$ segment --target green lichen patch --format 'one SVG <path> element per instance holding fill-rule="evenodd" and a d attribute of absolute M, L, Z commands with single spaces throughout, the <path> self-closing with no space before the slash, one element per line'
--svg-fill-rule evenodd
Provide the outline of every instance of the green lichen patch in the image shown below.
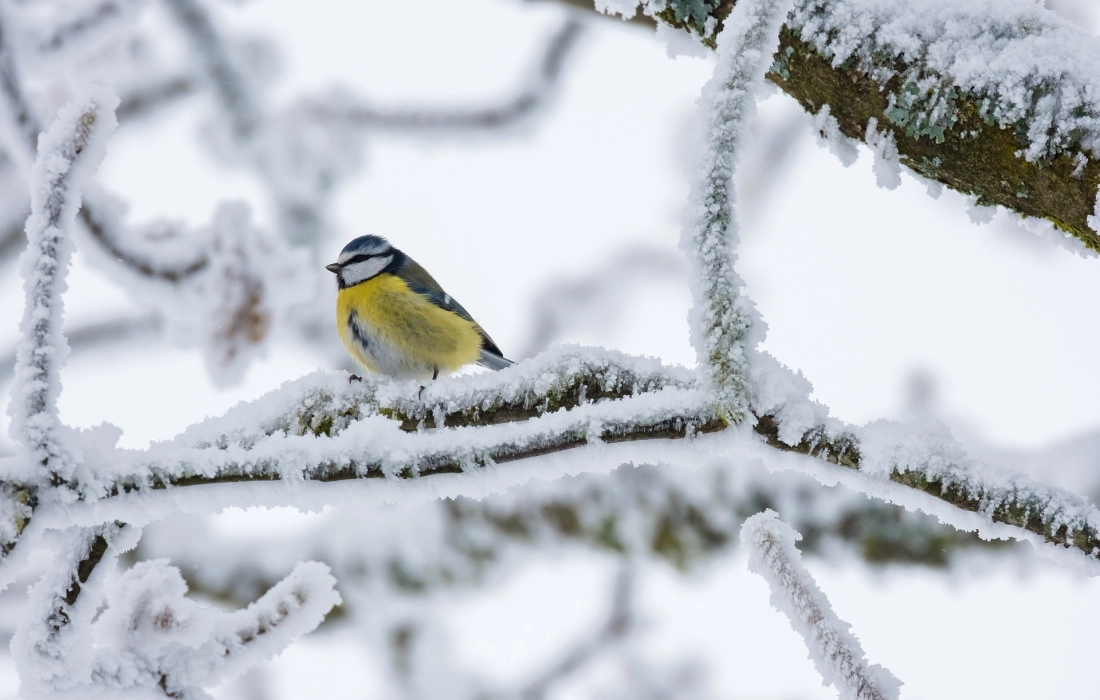
<path fill-rule="evenodd" d="M 1024 145 L 1015 129 L 989 125 L 975 96 L 956 91 L 950 98 L 951 120 L 936 122 L 895 113 L 892 121 L 888 110 L 897 109 L 898 102 L 891 104 L 890 95 L 903 91 L 905 82 L 899 76 L 883 86 L 856 69 L 839 70 L 787 27 L 781 30 L 779 52 L 788 56 L 788 78 L 774 71 L 767 76 L 811 113 L 817 113 L 826 103 L 844 135 L 862 141 L 870 118 L 878 119 L 880 129 L 893 133 L 902 164 L 959 192 L 974 196 L 978 205 L 988 206 L 999 205 L 1022 215 L 1045 219 L 1100 253 L 1100 236 L 1088 226 L 1088 217 L 1092 215 L 1100 179 L 1100 162 L 1090 157 L 1082 164 L 1076 153 L 1062 153 L 1047 162 L 1029 162 L 1018 154 Z"/>
<path fill-rule="evenodd" d="M 1100 253 L 1100 235 L 1089 226 L 1088 219 L 1094 212 L 1100 180 L 1100 160 L 1078 150 L 1064 151 L 1044 162 L 1029 162 L 1019 154 L 1026 144 L 1027 123 L 998 125 L 981 98 L 932 76 L 921 75 L 915 67 L 897 64 L 891 56 L 882 56 L 882 66 L 896 76 L 883 86 L 851 60 L 839 66 L 800 38 L 797 28 L 785 27 L 781 30 L 779 50 L 767 78 L 797 100 L 812 115 L 828 104 L 844 135 L 862 141 L 871 117 L 894 135 L 902 164 L 961 193 L 975 197 L 977 205 L 1002 206 L 1021 215 L 1043 219 L 1083 242 L 1089 248 Z M 717 34 L 736 1 L 706 2 L 710 16 L 717 21 L 715 32 L 704 37 L 697 8 L 676 12 L 669 7 L 654 16 L 659 22 L 700 35 L 704 44 L 714 49 Z"/>

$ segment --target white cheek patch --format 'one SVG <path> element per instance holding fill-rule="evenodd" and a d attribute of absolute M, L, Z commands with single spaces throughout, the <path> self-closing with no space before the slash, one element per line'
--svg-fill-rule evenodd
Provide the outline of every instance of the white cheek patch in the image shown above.
<path fill-rule="evenodd" d="M 393 259 L 392 255 L 388 256 L 376 257 L 349 265 L 341 269 L 340 274 L 342 280 L 345 286 L 352 286 L 372 278 L 377 275 L 390 264 Z"/>

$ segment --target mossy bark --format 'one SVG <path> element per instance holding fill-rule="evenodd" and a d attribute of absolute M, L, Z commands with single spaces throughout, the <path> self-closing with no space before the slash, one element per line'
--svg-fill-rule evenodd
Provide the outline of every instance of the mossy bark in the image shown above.
<path fill-rule="evenodd" d="M 786 27 L 782 28 L 776 66 L 782 69 L 768 73 L 767 78 L 813 114 L 828 104 L 844 135 L 863 141 L 869 121 L 876 118 L 879 131 L 888 131 L 894 135 L 901 162 L 924 176 L 958 192 L 976 197 L 978 205 L 999 205 L 1024 216 L 1044 219 L 1082 241 L 1088 248 L 1100 252 L 1100 235 L 1089 226 L 1087 218 L 1094 213 L 1100 181 L 1100 161 L 1084 152 L 1087 162 L 1075 176 L 1077 152 L 1064 152 L 1045 162 L 1029 162 L 1016 154 L 1027 146 L 1018 134 L 1026 133 L 1026 123 L 1007 126 L 990 125 L 979 113 L 979 100 L 973 96 L 959 97 L 955 103 L 959 121 L 943 132 L 942 142 L 930 135 L 912 136 L 886 116 L 888 96 L 901 88 L 898 77 L 883 86 L 856 67 L 836 66 L 810 44 L 800 39 L 796 30 Z M 683 31 L 696 32 L 705 23 L 706 17 L 684 17 L 671 6 L 656 14 L 656 20 Z M 708 16 L 717 20 L 719 29 L 737 0 L 706 1 Z M 907 65 L 891 64 L 897 74 L 903 74 Z M 703 42 L 714 48 L 714 34 Z"/>

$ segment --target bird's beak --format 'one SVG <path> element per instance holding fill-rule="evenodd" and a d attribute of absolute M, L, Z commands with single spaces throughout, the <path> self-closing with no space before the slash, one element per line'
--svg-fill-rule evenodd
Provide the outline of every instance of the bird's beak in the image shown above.
<path fill-rule="evenodd" d="M 342 266 L 338 263 L 331 263 L 333 264 L 325 265 L 325 269 L 333 273 L 338 273 Z"/>

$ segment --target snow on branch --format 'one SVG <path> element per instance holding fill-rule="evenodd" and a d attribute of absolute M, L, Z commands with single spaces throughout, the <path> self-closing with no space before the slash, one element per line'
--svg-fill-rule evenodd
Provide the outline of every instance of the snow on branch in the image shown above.
<path fill-rule="evenodd" d="M 92 672 L 90 624 L 102 601 L 101 588 L 106 571 L 120 553 L 136 544 L 136 532 L 120 523 L 108 523 L 91 528 L 75 528 L 68 533 L 67 541 L 52 567 L 32 589 L 24 617 L 17 629 L 12 644 L 21 678 L 42 691 L 67 686 L 67 680 Z"/>
<path fill-rule="evenodd" d="M 1022 539 L 1076 551 L 1094 562 L 1100 555 L 1100 512 L 1080 497 L 972 462 L 946 435 L 929 436 L 910 430 L 858 429 L 828 418 L 824 408 L 809 401 L 806 381 L 779 368 L 757 369 L 753 428 L 728 427 L 710 408 L 707 396 L 693 386 L 693 373 L 603 350 L 569 349 L 547 353 L 503 372 L 442 379 L 425 388 L 421 405 L 418 384 L 377 379 L 349 384 L 344 374 L 320 373 L 295 381 L 260 399 L 192 427 L 176 439 L 142 451 L 108 451 L 88 465 L 88 478 L 79 484 L 80 496 L 95 509 L 80 516 L 86 524 L 124 514 L 156 519 L 185 506 L 180 487 L 239 482 L 288 483 L 369 479 L 414 486 L 440 475 L 469 472 L 566 450 L 598 447 L 605 442 L 685 440 L 685 455 L 695 450 L 723 457 L 742 449 L 760 449 L 768 467 L 805 471 L 828 484 L 840 480 L 875 497 L 929 513 L 961 530 L 981 529 L 984 536 Z M 237 491 L 237 498 L 268 503 L 259 490 Z M 818 461 L 779 459 L 780 451 L 806 455 Z M 676 452 L 662 452 L 662 461 L 676 461 Z M 47 521 L 73 516 L 55 513 Z"/>
<path fill-rule="evenodd" d="M 873 119 L 883 139 L 892 135 L 900 163 L 921 175 L 976 199 L 980 206 L 1002 206 L 1023 216 L 1044 219 L 1094 250 L 1100 250 L 1100 233 L 1090 226 L 1100 182 L 1100 88 L 1095 67 L 1100 61 L 1100 41 L 1032 0 L 990 2 L 858 0 L 797 0 L 785 28 L 767 78 L 797 100 L 811 116 L 827 105 L 844 137 L 863 142 Z M 594 5 L 631 15 L 637 5 L 665 29 L 678 29 L 714 48 L 716 33 L 744 0 L 713 2 L 646 0 L 609 3 L 599 0 Z"/>
<path fill-rule="evenodd" d="M 190 697 L 281 653 L 292 641 L 318 627 L 331 609 L 342 602 L 327 566 L 316 562 L 303 562 L 264 595 L 242 611 L 226 612 L 187 599 L 187 587 L 178 569 L 163 560 L 142 561 L 117 579 L 107 590 L 106 609 L 94 625 L 97 645 L 92 673 L 80 681 L 88 688 L 158 689 L 170 697 Z"/>
<path fill-rule="evenodd" d="M 31 602 L 16 633 L 13 647 L 21 679 L 40 693 L 66 692 L 82 695 L 144 689 L 175 697 L 206 697 L 202 690 L 276 655 L 296 638 L 316 628 L 340 599 L 327 566 L 313 562 L 299 563 L 287 577 L 245 609 L 229 613 L 187 599 L 187 588 L 179 571 L 164 560 L 143 561 L 113 580 L 106 577 L 121 552 L 134 547 L 141 532 L 120 523 L 112 523 L 75 531 L 55 565 L 31 591 Z"/>
<path fill-rule="evenodd" d="M 175 285 L 192 277 L 203 270 L 208 262 L 203 252 L 188 248 L 179 250 L 171 246 L 146 246 L 122 226 L 121 219 L 109 204 L 96 197 L 96 201 L 85 201 L 79 212 L 80 221 L 96 246 L 102 250 L 102 257 L 126 272 L 142 279 Z M 6 22 L 0 22 L 0 107 L 0 117 L 8 121 L 0 132 L 6 132 L 4 142 L 14 160 L 29 166 L 33 159 L 38 136 L 42 129 L 38 116 L 25 91 L 22 78 L 17 68 L 10 39 L 6 33 L 10 28 Z"/>
<path fill-rule="evenodd" d="M 812 474 L 824 483 L 832 484 L 839 480 L 849 486 L 911 510 L 930 512 L 943 522 L 963 530 L 977 530 L 985 537 L 1013 537 L 1033 542 L 1039 552 L 1051 554 L 1068 549 L 1084 554 L 1091 564 L 1100 561 L 1100 511 L 1083 497 L 1035 481 L 1027 476 L 985 465 L 969 457 L 942 426 L 913 426 L 882 420 L 859 429 L 830 420 L 814 423 L 771 413 L 760 414 L 753 431 L 764 438 L 768 446 L 782 451 L 806 455 L 844 469 L 819 471 L 804 465 L 793 467 Z M 1011 526 L 1007 529 L 987 528 L 988 524 Z M 860 478 L 846 479 L 846 474 L 858 474 Z M 1054 549 L 1042 548 L 1041 543 L 1055 545 Z"/>
<path fill-rule="evenodd" d="M 10 409 L 12 434 L 32 456 L 34 461 L 46 469 L 55 479 L 68 480 L 74 476 L 77 465 L 62 435 L 56 405 L 61 386 L 58 372 L 69 350 L 61 331 L 63 306 L 61 297 L 73 250 L 72 230 L 76 213 L 80 205 L 82 182 L 93 173 L 103 158 L 106 140 L 117 124 L 113 115 L 119 99 L 103 88 L 90 88 L 61 110 L 51 127 L 39 140 L 38 156 L 32 169 L 31 212 L 25 227 L 29 243 L 21 264 L 26 302 L 21 329 L 23 339 L 19 346 Z"/>
<path fill-rule="evenodd" d="M 596 551 L 631 560 L 661 559 L 684 571 L 729 553 L 744 518 L 767 506 L 790 515 L 792 525 L 807 536 L 806 552 L 826 556 L 844 550 L 880 566 L 894 562 L 935 567 L 949 566 L 960 551 L 970 551 L 987 544 L 974 534 L 956 531 L 923 514 L 911 513 L 846 488 L 822 488 L 810 477 L 796 473 L 771 473 L 757 466 L 717 461 L 694 470 L 679 464 L 623 464 L 608 473 L 567 475 L 551 481 L 537 481 L 481 498 L 462 497 L 365 509 L 355 502 L 335 509 L 307 535 L 289 541 L 280 534 L 223 542 L 212 557 L 208 543 L 217 536 L 203 517 L 148 526 L 135 556 L 139 559 L 169 558 L 187 573 L 189 587 L 205 596 L 244 606 L 295 562 L 309 559 L 328 563 L 347 595 L 345 610 L 353 621 L 362 606 L 369 617 L 377 589 L 404 590 L 421 594 L 476 584 L 517 562 L 552 549 L 586 546 Z M 983 550 L 1018 553 L 1021 548 L 984 546 Z M 380 533 L 364 541 L 359 533 Z M 189 536 L 177 537 L 182 528 Z"/>
<path fill-rule="evenodd" d="M 897 700 L 901 684 L 890 672 L 880 666 L 868 664 L 858 640 L 849 631 L 849 626 L 837 617 L 827 599 L 801 561 L 801 556 L 795 544 L 802 536 L 777 518 L 775 511 L 767 510 L 746 520 L 741 532 L 741 541 L 749 555 L 749 568 L 767 581 L 771 590 L 771 605 L 787 616 L 795 630 L 802 636 L 816 668 L 826 684 L 836 687 L 842 700 Z"/>
<path fill-rule="evenodd" d="M 738 291 L 745 285 L 734 270 L 734 251 L 738 237 L 732 178 L 735 171 L 739 145 L 746 135 L 755 111 L 755 98 L 776 45 L 780 25 L 792 0 L 742 0 L 730 16 L 718 41 L 718 60 L 714 75 L 704 87 L 699 109 L 704 121 L 699 161 L 692 169 L 695 179 L 691 184 L 686 225 L 680 242 L 692 268 L 691 282 L 693 301 L 691 332 L 703 384 L 713 397 L 718 414 L 731 423 L 742 419 L 749 411 L 748 355 L 760 338 L 752 333 L 753 324 L 760 324 L 753 304 Z"/>

